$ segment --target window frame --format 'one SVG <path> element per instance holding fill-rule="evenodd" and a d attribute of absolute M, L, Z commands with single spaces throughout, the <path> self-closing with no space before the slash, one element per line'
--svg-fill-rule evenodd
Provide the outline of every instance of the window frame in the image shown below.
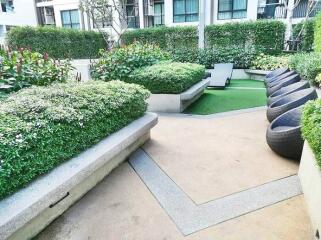
<path fill-rule="evenodd" d="M 161 12 L 160 16 L 158 13 L 157 16 L 158 18 L 159 16 L 161 20 L 161 24 L 155 24 L 153 21 L 153 25 L 156 26 L 161 26 L 165 24 L 165 7 L 164 2 L 159 2 L 155 1 L 154 4 L 154 10 L 155 8 L 156 3 L 157 4 L 161 5 Z M 154 11 L 154 18 L 156 14 L 155 15 L 155 10 Z"/>
<path fill-rule="evenodd" d="M 231 9 L 232 10 L 220 10 L 220 1 L 222 0 L 218 0 L 218 4 L 217 19 L 219 20 L 223 20 L 238 19 L 242 19 L 247 18 L 248 2 L 248 0 L 244 0 L 246 1 L 246 8 L 244 9 L 240 9 L 234 10 L 234 0 L 232 0 Z M 234 18 L 234 13 L 240 12 L 244 12 L 242 11 L 246 11 L 246 16 L 242 18 Z M 229 18 L 223 18 L 223 19 L 219 17 L 220 15 L 220 13 L 231 13 L 231 17 Z"/>
<path fill-rule="evenodd" d="M 65 10 L 60 10 L 61 22 L 61 24 L 63 28 L 68 28 L 66 27 L 64 26 L 70 26 L 70 29 L 81 29 L 81 23 L 79 15 L 79 9 L 67 9 Z M 73 11 L 77 11 L 78 15 L 78 19 L 79 21 L 78 23 L 72 22 L 70 11 L 71 12 Z M 68 12 L 69 14 L 69 16 L 70 24 L 64 24 L 63 20 L 63 16 L 62 13 L 64 12 Z M 77 25 L 80 27 L 78 28 L 73 28 L 73 25 Z"/>
<path fill-rule="evenodd" d="M 181 22 L 179 22 L 175 21 L 175 17 L 180 16 L 184 16 L 184 20 L 183 22 L 197 22 L 199 21 L 199 0 L 197 0 L 198 5 L 198 9 L 197 13 L 192 13 L 187 13 L 186 4 L 186 0 L 183 0 L 185 4 L 184 5 L 184 9 L 185 7 L 184 12 L 186 13 L 182 14 L 175 14 L 175 6 L 174 8 L 175 2 L 177 0 L 173 0 L 172 2 L 173 6 L 173 23 L 183 23 Z M 198 18 L 196 21 L 186 21 L 186 18 L 189 16 L 190 17 L 194 15 L 195 15 L 197 14 L 197 18 Z"/>
<path fill-rule="evenodd" d="M 135 8 L 136 0 L 133 0 L 133 3 L 130 3 L 126 2 L 125 7 L 126 19 L 128 28 L 130 28 L 135 29 L 140 28 L 139 15 L 141 13 L 138 13 L 138 15 L 135 15 Z M 134 15 L 128 15 L 127 7 L 129 7 L 127 6 L 133 7 Z M 133 19 L 135 20 L 131 23 L 134 23 L 133 26 L 129 26 L 129 21 L 130 23 L 129 19 Z"/>

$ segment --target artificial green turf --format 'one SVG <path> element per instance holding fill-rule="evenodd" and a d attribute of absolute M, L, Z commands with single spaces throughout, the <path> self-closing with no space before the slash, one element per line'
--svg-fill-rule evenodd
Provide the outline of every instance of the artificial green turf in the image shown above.
<path fill-rule="evenodd" d="M 227 87 L 242 87 L 242 89 L 232 88 L 225 88 L 224 90 L 214 89 L 207 89 L 201 97 L 184 111 L 184 113 L 205 115 L 208 114 L 223 112 L 248 108 L 262 106 L 266 105 L 266 92 L 263 83 L 253 80 L 232 80 L 230 85 Z M 243 89 L 247 87 L 254 88 L 259 88 L 257 89 Z"/>

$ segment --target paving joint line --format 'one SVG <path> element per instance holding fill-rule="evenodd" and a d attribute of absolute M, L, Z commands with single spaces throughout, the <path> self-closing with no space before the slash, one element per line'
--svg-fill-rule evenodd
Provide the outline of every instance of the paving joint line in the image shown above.
<path fill-rule="evenodd" d="M 140 148 L 135 153 L 131 155 L 129 162 L 131 166 L 138 175 L 161 206 L 184 235 L 188 235 L 209 227 L 232 219 L 280 202 L 302 194 L 298 176 L 294 175 L 276 180 L 239 192 L 216 199 L 199 205 L 195 204 L 181 188 L 157 165 L 153 159 Z"/>

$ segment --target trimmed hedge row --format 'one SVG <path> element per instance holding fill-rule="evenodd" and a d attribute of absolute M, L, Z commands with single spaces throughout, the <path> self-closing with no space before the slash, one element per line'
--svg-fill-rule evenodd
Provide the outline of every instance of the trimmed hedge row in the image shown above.
<path fill-rule="evenodd" d="M 176 27 L 168 27 L 162 26 L 164 27 L 156 27 L 140 29 L 126 31 L 122 36 L 123 43 L 127 45 L 132 43 L 136 41 L 147 44 L 151 44 L 158 45 L 160 48 L 168 50 L 184 47 L 191 48 L 198 48 L 198 33 L 197 28 L 192 26 Z"/>
<path fill-rule="evenodd" d="M 321 169 L 321 99 L 317 99 L 319 100 L 311 101 L 305 104 L 301 120 L 301 125 L 302 125 L 301 129 L 302 133 L 304 139 L 307 140 L 315 155 L 317 162 Z"/>
<path fill-rule="evenodd" d="M 253 22 L 231 23 L 210 25 L 205 28 L 205 39 L 207 48 L 217 48 L 235 46 L 242 48 L 254 47 L 262 49 L 263 52 L 273 54 L 279 54 L 283 50 L 285 26 L 281 21 L 273 21 L 261 20 Z M 138 41 L 151 44 L 158 44 L 162 49 L 171 50 L 179 48 L 197 48 L 198 38 L 197 27 L 155 27 L 143 29 L 131 30 L 124 33 L 122 39 L 125 44 L 129 44 Z"/>
<path fill-rule="evenodd" d="M 58 165 L 97 143 L 102 139 L 124 127 L 134 120 L 143 115 L 147 107 L 145 100 L 149 95 L 148 91 L 137 85 L 128 84 L 118 81 L 106 83 L 99 81 L 85 84 L 60 84 L 47 87 L 33 87 L 19 91 L 0 102 L 0 200 L 25 186 L 37 177 L 49 171 Z"/>
<path fill-rule="evenodd" d="M 303 30 L 299 38 L 300 40 L 301 38 L 301 46 L 300 50 L 305 51 L 309 51 L 313 49 L 314 35 L 314 28 L 315 20 L 314 19 L 308 20 L 307 20 L 294 25 L 293 30 L 293 37 L 295 40 L 302 29 L 303 27 Z"/>
<path fill-rule="evenodd" d="M 321 51 L 321 12 L 319 12 L 315 17 L 314 34 L 314 47 L 315 51 L 320 53 Z"/>
<path fill-rule="evenodd" d="M 252 62 L 256 57 L 259 54 L 257 50 L 253 48 L 248 48 L 246 49 L 235 46 L 228 47 L 224 47 L 215 49 L 195 49 L 183 48 L 177 49 L 172 52 L 172 58 L 174 61 L 195 63 L 204 65 L 207 68 L 212 68 L 214 64 L 219 63 L 233 63 L 235 68 L 249 68 Z"/>
<path fill-rule="evenodd" d="M 223 24 L 219 25 L 210 25 L 206 27 L 205 31 L 206 43 L 207 47 L 215 48 L 222 47 L 237 46 L 240 48 L 246 48 L 250 46 L 261 49 L 263 53 L 273 54 L 277 54 L 281 53 L 283 49 L 285 28 L 285 24 L 280 21 L 259 20 L 254 22 L 230 23 Z"/>
<path fill-rule="evenodd" d="M 31 48 L 32 50 L 43 54 L 48 53 L 51 57 L 60 59 L 69 58 L 79 59 L 88 58 L 98 58 L 99 50 L 106 48 L 106 43 L 102 35 L 94 31 L 84 31 L 71 29 L 47 27 L 13 27 L 8 33 L 7 38 L 7 42 L 9 46 L 15 49 L 22 48 Z"/>
<path fill-rule="evenodd" d="M 196 64 L 188 63 L 165 62 L 142 68 L 136 69 L 125 82 L 135 83 L 143 86 L 150 91 L 155 94 L 178 94 L 183 92 L 198 82 L 201 81 L 205 74 L 205 70 L 204 66 Z"/>

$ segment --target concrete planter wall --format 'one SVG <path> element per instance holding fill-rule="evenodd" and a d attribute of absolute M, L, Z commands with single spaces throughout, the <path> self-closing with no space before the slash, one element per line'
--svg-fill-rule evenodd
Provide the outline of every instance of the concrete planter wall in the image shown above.
<path fill-rule="evenodd" d="M 78 73 L 78 76 L 81 76 L 81 81 L 85 82 L 91 80 L 90 67 L 90 59 L 76 59 L 78 60 L 73 60 L 72 59 L 71 64 L 74 68 L 72 72 L 72 73 L 75 77 Z"/>
<path fill-rule="evenodd" d="M 245 79 L 262 80 L 260 81 L 264 80 L 265 76 L 271 71 L 256 70 L 246 69 L 233 69 L 232 78 L 233 79 Z"/>
<path fill-rule="evenodd" d="M 157 115 L 152 113 L 148 113 L 139 119 L 133 122 L 126 127 L 108 137 L 96 145 L 74 158 L 56 168 L 49 173 L 38 179 L 25 188 L 0 202 L 0 239 L 29 239 L 37 234 L 72 205 L 76 201 L 92 188 L 130 155 L 134 151 L 150 138 L 150 129 L 157 124 Z"/>
<path fill-rule="evenodd" d="M 320 168 L 317 164 L 314 154 L 306 140 L 305 142 L 301 159 L 299 171 L 299 176 L 301 183 L 302 189 L 304 193 L 304 196 L 308 209 L 311 220 L 314 233 L 317 237 L 317 231 L 320 237 L 321 235 L 321 172 Z"/>
<path fill-rule="evenodd" d="M 184 92 L 180 94 L 152 94 L 147 101 L 149 105 L 148 108 L 149 111 L 158 112 L 162 112 L 179 113 L 183 111 L 192 103 L 198 99 L 204 92 L 209 83 L 209 79 L 205 79 L 200 82 L 194 85 L 190 88 Z"/>

